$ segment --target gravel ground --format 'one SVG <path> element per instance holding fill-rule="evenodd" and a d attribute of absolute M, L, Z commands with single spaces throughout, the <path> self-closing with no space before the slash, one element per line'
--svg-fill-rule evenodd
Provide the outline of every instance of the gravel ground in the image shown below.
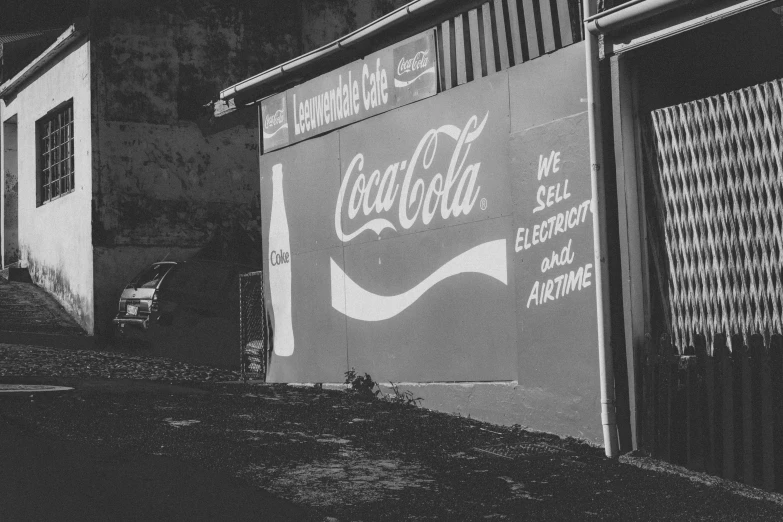
<path fill-rule="evenodd" d="M 0 376 L 36 376 L 164 380 L 209 382 L 214 381 L 237 381 L 240 377 L 239 373 L 234 371 L 173 361 L 169 359 L 117 352 L 90 350 L 77 350 L 0 344 Z"/>
<path fill-rule="evenodd" d="M 312 510 L 315 520 L 365 521 L 380 520 L 783 520 L 783 501 L 780 497 L 638 457 L 627 457 L 618 462 L 604 459 L 602 450 L 576 440 L 492 425 L 389 401 L 365 399 L 349 392 L 279 385 L 248 385 L 218 381 L 238 379 L 236 373 L 134 355 L 0 345 L 0 383 L 32 383 L 74 386 L 75 391 L 0 398 L 0 419 L 33 435 L 107 447 L 114 451 L 165 456 L 228 474 Z M 545 444 L 568 451 L 560 455 L 514 460 L 497 457 L 476 449 L 515 444 Z"/>

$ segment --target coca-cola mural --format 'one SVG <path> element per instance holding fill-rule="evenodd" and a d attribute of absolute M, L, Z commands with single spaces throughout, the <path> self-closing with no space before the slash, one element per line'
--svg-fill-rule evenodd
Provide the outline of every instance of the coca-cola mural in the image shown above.
<path fill-rule="evenodd" d="M 495 77 L 441 96 L 437 103 L 403 108 L 340 130 L 339 150 L 310 152 L 309 162 L 287 150 L 262 156 L 262 198 L 270 198 L 267 207 L 270 295 L 277 351 L 278 328 L 287 332 L 289 302 L 296 346 L 291 355 L 273 361 L 270 378 L 282 380 L 312 372 L 297 362 L 301 356 L 338 351 L 337 346 L 324 347 L 324 337 L 306 333 L 316 324 L 331 324 L 342 332 L 334 342 L 344 342 L 342 360 L 356 366 L 393 380 L 448 379 L 495 379 L 499 375 L 512 379 L 516 363 L 514 301 L 509 260 L 513 252 L 510 186 L 507 161 L 508 107 L 504 77 Z M 304 272 L 317 283 L 298 289 Z M 292 287 L 272 280 L 282 274 Z M 301 315 L 301 306 L 313 308 L 308 316 Z M 496 96 L 480 97 L 478 92 L 495 92 Z M 285 193 L 285 211 L 279 209 Z M 289 248 L 280 238 L 290 238 Z M 300 292 L 306 302 L 296 302 Z M 286 232 L 273 228 L 287 226 Z M 329 366 L 318 362 L 316 368 Z"/>
<path fill-rule="evenodd" d="M 525 66 L 481 78 L 426 99 L 344 127 L 331 133 L 261 156 L 261 198 L 268 308 L 272 313 L 275 347 L 267 379 L 279 382 L 341 382 L 348 367 L 370 373 L 376 380 L 400 382 L 477 381 L 517 382 L 513 389 L 530 426 L 557 432 L 589 436 L 599 433 L 595 302 L 591 195 L 583 85 L 568 80 L 572 73 L 583 78 L 581 46 L 560 53 L 567 59 L 542 58 L 535 66 L 541 75 L 526 74 Z M 425 70 L 428 64 L 410 48 L 397 64 L 405 75 Z"/>

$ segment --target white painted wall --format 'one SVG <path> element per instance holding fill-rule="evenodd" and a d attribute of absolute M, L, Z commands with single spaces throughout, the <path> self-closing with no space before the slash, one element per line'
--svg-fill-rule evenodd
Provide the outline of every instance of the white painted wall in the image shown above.
<path fill-rule="evenodd" d="M 92 335 L 94 324 L 93 297 L 93 269 L 91 215 L 92 181 L 91 134 L 90 42 L 81 42 L 65 51 L 33 79 L 25 84 L 12 99 L 7 99 L 2 116 L 4 121 L 17 115 L 19 182 L 19 241 L 22 264 L 26 263 L 35 282 L 55 296 L 71 315 Z M 73 98 L 75 149 L 75 191 L 39 207 L 36 206 L 36 122 L 54 108 Z"/>

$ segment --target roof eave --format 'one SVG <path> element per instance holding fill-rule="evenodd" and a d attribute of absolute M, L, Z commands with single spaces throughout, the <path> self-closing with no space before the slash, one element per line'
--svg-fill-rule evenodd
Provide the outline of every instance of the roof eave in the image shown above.
<path fill-rule="evenodd" d="M 223 101 L 240 96 L 247 96 L 256 100 L 274 93 L 278 87 L 298 76 L 306 76 L 307 71 L 317 68 L 327 58 L 343 52 L 349 53 L 371 39 L 378 37 L 393 27 L 397 27 L 413 19 L 413 16 L 440 6 L 445 11 L 470 4 L 480 4 L 482 1 L 426 0 L 413 0 L 407 4 L 368 24 L 328 44 L 230 86 L 220 92 L 219 99 Z"/>
<path fill-rule="evenodd" d="M 4 99 L 14 94 L 23 84 L 54 59 L 78 38 L 86 33 L 80 24 L 75 23 L 69 27 L 44 51 L 13 77 L 0 85 L 0 99 Z"/>

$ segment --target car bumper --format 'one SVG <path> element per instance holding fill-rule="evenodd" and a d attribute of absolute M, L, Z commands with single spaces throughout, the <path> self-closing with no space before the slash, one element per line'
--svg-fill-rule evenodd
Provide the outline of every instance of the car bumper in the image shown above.
<path fill-rule="evenodd" d="M 135 326 L 140 327 L 143 329 L 147 329 L 149 326 L 149 316 L 138 316 L 134 317 L 130 316 L 118 316 L 113 319 L 113 323 L 117 325 L 118 327 L 123 328 L 127 326 Z"/>

